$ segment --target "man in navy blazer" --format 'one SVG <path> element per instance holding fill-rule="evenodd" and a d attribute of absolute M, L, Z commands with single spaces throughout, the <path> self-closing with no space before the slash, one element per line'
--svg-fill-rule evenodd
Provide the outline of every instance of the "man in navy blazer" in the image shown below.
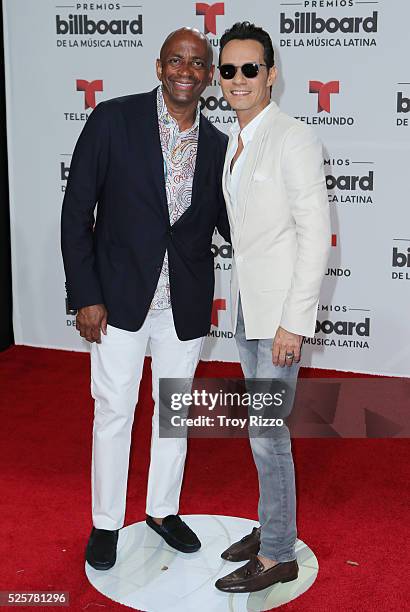
<path fill-rule="evenodd" d="M 96 569 L 108 569 L 115 564 L 118 533 L 124 522 L 131 431 L 147 343 L 151 344 L 154 409 L 146 511 L 146 522 L 173 547 L 184 552 L 199 550 L 200 540 L 177 514 L 186 452 L 186 439 L 158 438 L 158 378 L 190 378 L 194 375 L 204 337 L 209 331 L 214 288 L 212 238 L 215 226 L 228 241 L 229 229 L 221 186 L 226 139 L 199 111 L 199 97 L 213 78 L 212 50 L 206 37 L 194 29 L 184 28 L 169 35 L 163 44 L 156 68 L 161 85 L 152 92 L 121 97 L 100 103 L 90 116 L 79 138 L 73 156 L 62 210 L 62 248 L 70 307 L 78 310 L 76 326 L 82 336 L 91 343 L 91 383 L 95 406 L 92 463 L 92 503 L 93 527 L 86 550 L 87 561 Z"/>

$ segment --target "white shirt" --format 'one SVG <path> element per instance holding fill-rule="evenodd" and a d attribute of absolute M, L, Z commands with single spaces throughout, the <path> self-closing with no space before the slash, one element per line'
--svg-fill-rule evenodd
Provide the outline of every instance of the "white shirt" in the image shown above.
<path fill-rule="evenodd" d="M 227 153 L 228 166 L 228 171 L 226 174 L 226 187 L 229 194 L 232 206 L 235 210 L 236 207 L 238 188 L 243 166 L 249 150 L 249 144 L 252 140 L 257 129 L 261 121 L 270 108 L 272 103 L 270 103 L 257 115 L 241 130 L 238 122 L 232 125 L 230 132 L 232 137 Z M 243 150 L 237 159 L 231 173 L 231 162 L 238 148 L 239 134 L 241 137 L 243 145 Z"/>

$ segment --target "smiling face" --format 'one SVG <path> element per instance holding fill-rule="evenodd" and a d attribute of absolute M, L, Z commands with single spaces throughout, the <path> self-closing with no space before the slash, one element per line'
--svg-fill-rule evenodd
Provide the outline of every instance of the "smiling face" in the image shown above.
<path fill-rule="evenodd" d="M 269 69 L 265 66 L 260 66 L 258 75 L 254 78 L 246 78 L 238 68 L 233 79 L 220 79 L 220 83 L 224 97 L 238 115 L 238 119 L 244 118 L 248 124 L 270 101 L 270 89 L 276 77 L 276 69 L 273 67 Z M 222 50 L 220 64 L 232 64 L 236 66 L 241 66 L 246 63 L 252 63 L 265 64 L 264 57 L 264 49 L 262 44 L 255 40 L 249 39 L 243 40 L 235 39 L 228 42 Z"/>
<path fill-rule="evenodd" d="M 211 59 L 209 47 L 205 36 L 195 30 L 183 29 L 176 32 L 165 42 L 161 51 L 161 56 L 156 65 L 158 79 L 162 82 L 164 98 L 168 106 L 179 107 L 186 107 L 197 104 L 200 97 L 207 85 L 211 82 L 214 70 Z"/>

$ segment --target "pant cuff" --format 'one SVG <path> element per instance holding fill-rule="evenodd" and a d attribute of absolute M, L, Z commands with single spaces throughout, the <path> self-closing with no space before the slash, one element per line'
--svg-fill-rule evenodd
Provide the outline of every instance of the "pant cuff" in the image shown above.
<path fill-rule="evenodd" d="M 124 524 L 124 522 L 116 522 L 112 520 L 105 518 L 93 518 L 93 526 L 98 529 L 111 530 L 109 531 L 117 530 L 122 528 Z"/>
<path fill-rule="evenodd" d="M 283 553 L 276 553 L 273 550 L 265 548 L 262 545 L 258 554 L 272 560 L 282 563 L 293 561 L 297 558 L 294 550 Z"/>
<path fill-rule="evenodd" d="M 160 518 L 164 518 L 169 515 L 177 515 L 178 513 L 178 508 L 166 508 L 162 507 L 154 508 L 153 507 L 149 508 L 147 506 L 146 510 L 146 514 L 152 517 Z"/>

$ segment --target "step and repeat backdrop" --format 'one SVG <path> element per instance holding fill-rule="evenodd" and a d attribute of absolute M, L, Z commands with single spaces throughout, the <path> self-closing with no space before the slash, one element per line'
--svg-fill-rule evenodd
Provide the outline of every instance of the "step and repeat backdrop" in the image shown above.
<path fill-rule="evenodd" d="M 274 42 L 279 75 L 272 96 L 284 111 L 314 128 L 322 141 L 332 225 L 332 249 L 318 307 L 316 337 L 304 342 L 303 359 L 307 366 L 410 377 L 410 169 L 410 45 L 408 31 L 410 5 L 407 0 L 368 2 L 350 0 L 286 2 L 231 0 L 211 4 L 189 0 L 132 2 L 74 2 L 70 0 L 3 0 L 5 39 L 8 140 L 10 182 L 15 339 L 18 344 L 77 350 L 88 350 L 75 329 L 75 314 L 67 308 L 64 276 L 59 243 L 59 219 L 73 148 L 83 125 L 98 102 L 112 97 L 149 90 L 156 86 L 155 62 L 165 36 L 181 26 L 196 27 L 208 36 L 217 58 L 220 36 L 233 22 L 247 20 L 267 28 Z M 216 282 L 212 325 L 202 358 L 209 360 L 238 361 L 230 322 L 229 282 L 232 258 L 231 246 L 215 233 L 213 248 Z M 201 100 L 204 113 L 221 131 L 228 132 L 236 117 L 223 98 L 216 78 Z"/>

